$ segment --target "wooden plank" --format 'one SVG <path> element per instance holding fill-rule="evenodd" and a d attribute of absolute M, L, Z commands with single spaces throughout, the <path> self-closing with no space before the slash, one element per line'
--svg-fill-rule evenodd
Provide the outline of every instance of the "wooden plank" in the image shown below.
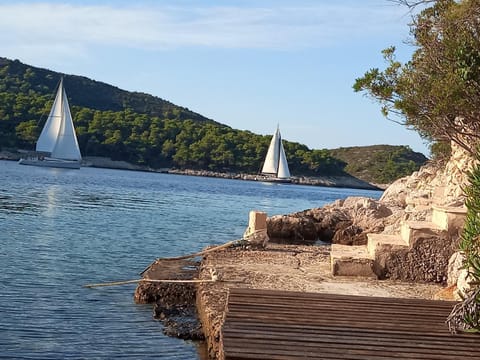
<path fill-rule="evenodd" d="M 319 343 L 326 341 L 330 343 L 373 344 L 379 345 L 384 344 L 395 346 L 399 345 L 407 347 L 415 346 L 421 348 L 428 348 L 434 345 L 436 350 L 443 349 L 447 351 L 451 350 L 451 346 L 442 339 L 438 339 L 434 337 L 415 336 L 403 334 L 399 336 L 391 336 L 379 337 L 378 334 L 376 336 L 366 335 L 361 332 L 350 333 L 329 333 L 325 332 L 321 333 L 306 333 L 299 331 L 295 332 L 290 329 L 272 331 L 272 329 L 264 329 L 262 330 L 254 329 L 257 338 L 268 339 L 266 338 L 290 340 L 291 339 L 298 342 L 307 341 L 312 341 Z M 225 329 L 224 334 L 228 336 L 232 336 L 239 339 L 247 339 L 252 335 L 252 330 Z M 472 341 L 466 345 L 478 345 L 478 342 Z M 460 349 L 455 351 L 461 352 L 464 350 Z"/>
<path fill-rule="evenodd" d="M 449 360 L 461 358 L 480 359 L 480 337 L 468 334 L 450 335 L 445 320 L 455 303 L 451 302 L 415 299 L 402 299 L 352 296 L 250 289 L 230 289 L 226 317 L 222 331 L 223 349 L 226 360 L 256 359 L 364 359 L 384 360 L 395 359 Z"/>
<path fill-rule="evenodd" d="M 271 340 L 266 344 L 259 339 L 251 339 L 248 345 L 248 352 L 260 354 L 289 354 L 294 358 L 310 358 L 315 355 L 328 354 L 334 355 L 340 353 L 344 356 L 364 356 L 374 354 L 378 354 L 382 357 L 413 359 L 426 359 L 445 360 L 458 359 L 464 356 L 470 360 L 474 354 L 470 352 L 457 353 L 453 348 L 450 352 L 428 351 L 415 351 L 415 349 L 403 348 L 392 348 L 361 345 L 351 346 L 341 346 L 341 344 L 324 344 L 320 347 L 315 344 L 311 344 L 286 342 L 282 343 L 277 341 Z M 232 339 L 225 354 L 229 354 L 229 351 L 235 350 L 237 353 L 245 352 L 245 342 Z"/>
<path fill-rule="evenodd" d="M 479 337 L 462 334 L 452 335 L 448 332 L 438 333 L 430 333 L 417 331 L 411 332 L 406 332 L 399 330 L 369 329 L 358 329 L 342 326 L 343 327 L 328 325 L 330 326 L 312 326 L 293 324 L 260 324 L 253 321 L 248 323 L 236 323 L 229 322 L 224 325 L 225 330 L 267 331 L 278 332 L 284 331 L 299 332 L 308 337 L 312 334 L 329 334 L 334 333 L 338 336 L 342 335 L 346 336 L 355 337 L 360 336 L 378 338 L 399 338 L 403 337 L 410 338 L 423 338 L 432 341 L 444 342 L 450 340 L 452 336 L 455 337 L 455 343 L 464 344 L 468 346 L 478 345 Z"/>
<path fill-rule="evenodd" d="M 432 343 L 449 344 L 445 340 L 449 340 L 453 336 L 455 337 L 455 343 L 464 344 L 468 346 L 478 345 L 480 338 L 473 336 L 465 336 L 461 334 L 452 335 L 449 333 L 429 333 L 416 331 L 412 332 L 396 331 L 386 331 L 382 329 L 356 329 L 344 327 L 322 326 L 316 326 L 294 325 L 286 326 L 283 324 L 258 324 L 254 322 L 242 323 L 236 323 L 229 322 L 224 325 L 224 331 L 229 332 L 240 332 L 244 331 L 249 332 L 260 332 L 265 331 L 275 333 L 282 333 L 282 331 L 287 331 L 293 334 L 300 334 L 305 337 L 309 337 L 317 335 L 326 335 L 335 334 L 336 337 L 340 336 L 351 337 L 372 337 L 376 339 L 382 338 L 405 339 L 423 339 Z"/>
<path fill-rule="evenodd" d="M 260 348 L 264 346 L 272 347 L 275 344 L 286 344 L 289 348 L 294 344 L 303 350 L 312 347 L 316 349 L 321 346 L 323 349 L 330 348 L 335 350 L 342 349 L 365 349 L 369 350 L 374 349 L 397 353 L 402 352 L 431 355 L 436 354 L 440 356 L 448 355 L 467 356 L 474 354 L 471 350 L 452 348 L 446 344 L 433 343 L 419 339 L 404 339 L 401 341 L 392 338 L 386 339 L 367 339 L 359 337 L 355 338 L 332 336 L 310 337 L 308 338 L 296 336 L 292 336 L 289 334 L 261 334 L 255 331 L 255 339 L 251 339 L 251 334 L 241 334 L 229 332 L 227 336 L 232 339 L 229 344 L 238 343 L 244 343 L 247 339 L 251 345 L 258 344 L 255 346 Z"/>

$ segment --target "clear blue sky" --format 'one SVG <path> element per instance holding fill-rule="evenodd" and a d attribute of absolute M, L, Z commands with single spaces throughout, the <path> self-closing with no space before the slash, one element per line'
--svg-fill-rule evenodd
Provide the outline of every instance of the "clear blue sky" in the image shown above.
<path fill-rule="evenodd" d="M 64 1 L 0 1 L 0 55 L 36 66 L 70 74 L 80 75 L 111 84 L 126 90 L 150 93 L 237 129 L 249 130 L 259 134 L 272 134 L 278 123 L 286 140 L 303 143 L 314 149 L 381 144 L 408 145 L 414 150 L 428 155 L 427 147 L 417 134 L 385 119 L 380 112 L 380 106 L 352 89 L 354 81 L 372 67 L 384 67 L 381 50 L 391 45 L 398 46 L 400 60 L 408 60 L 414 48 L 404 44 L 409 35 L 410 15 L 406 9 L 387 0 L 208 0 Z"/>

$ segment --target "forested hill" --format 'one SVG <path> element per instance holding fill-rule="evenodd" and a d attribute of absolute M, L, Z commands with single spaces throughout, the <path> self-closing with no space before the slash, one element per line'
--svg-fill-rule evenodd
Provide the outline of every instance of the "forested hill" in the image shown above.
<path fill-rule="evenodd" d="M 345 171 L 352 175 L 365 181 L 381 184 L 387 184 L 398 178 L 400 174 L 408 175 L 415 171 L 428 160 L 422 153 L 412 151 L 408 146 L 376 145 L 371 146 L 353 147 L 346 147 L 330 150 L 330 154 L 346 163 Z"/>
<path fill-rule="evenodd" d="M 86 78 L 81 76 L 69 75 L 64 75 L 64 86 L 68 91 L 68 97 L 74 105 L 102 111 L 121 111 L 128 109 L 136 113 L 162 117 L 175 117 L 179 119 L 191 119 L 197 121 L 213 121 L 185 108 L 173 104 L 165 100 L 145 93 L 125 91 L 111 85 Z M 26 65 L 17 60 L 12 61 L 8 59 L 0 57 L 0 67 L 2 71 L 1 79 L 2 85 L 1 92 L 13 87 L 14 90 L 16 85 L 20 85 L 19 90 L 23 92 L 28 86 L 28 90 L 40 95 L 51 97 L 58 85 L 61 74 L 45 69 Z M 16 79 L 17 83 L 11 81 Z"/>
<path fill-rule="evenodd" d="M 257 173 L 262 165 L 271 137 L 254 134 L 248 131 L 237 130 L 167 101 L 147 94 L 126 91 L 85 77 L 64 74 L 23 64 L 19 61 L 0 58 L 0 149 L 33 149 L 53 102 L 55 90 L 62 75 L 69 100 L 82 156 L 101 156 L 124 161 L 154 169 L 170 168 Z M 291 173 L 296 176 L 345 175 L 351 167 L 348 159 L 327 149 L 316 150 L 295 142 L 284 142 Z M 389 182 L 417 169 L 420 165 L 408 162 L 408 166 L 398 166 L 388 175 Z M 367 176 L 369 180 L 380 183 L 374 176 Z M 403 158 L 394 157 L 392 161 L 404 162 Z M 361 180 L 366 178 L 365 173 L 359 172 Z M 381 164 L 380 160 L 375 165 L 377 169 Z"/>

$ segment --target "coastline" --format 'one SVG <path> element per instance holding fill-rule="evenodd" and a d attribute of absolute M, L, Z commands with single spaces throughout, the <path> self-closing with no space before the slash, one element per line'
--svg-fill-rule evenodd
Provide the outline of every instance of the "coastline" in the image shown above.
<path fill-rule="evenodd" d="M 221 330 L 227 309 L 227 299 L 230 288 L 270 289 L 274 290 L 334 294 L 403 298 L 432 299 L 444 288 L 441 284 L 425 283 L 425 284 L 394 280 L 379 280 L 371 278 L 343 277 L 333 276 L 330 269 L 330 245 L 316 246 L 304 245 L 280 244 L 269 242 L 265 249 L 233 248 L 224 249 L 204 255 L 198 267 L 198 274 L 192 274 L 196 279 L 207 280 L 211 278 L 211 270 L 214 269 L 218 277 L 218 281 L 195 284 L 194 296 L 190 297 L 190 306 L 194 306 L 199 326 L 193 326 L 194 334 L 200 327 L 205 339 L 209 359 L 223 359 L 223 350 Z M 159 308 L 159 299 L 168 299 L 168 305 L 161 304 L 166 300 L 160 301 L 160 307 L 177 308 L 182 312 L 186 305 L 183 294 L 189 287 L 188 283 L 179 287 L 162 284 L 143 283 L 137 286 L 134 298 L 137 303 L 150 303 Z M 166 333 L 184 339 L 189 338 L 183 330 L 184 325 L 181 318 L 176 317 L 173 331 L 168 328 L 172 324 L 171 317 L 163 316 Z M 162 278 L 161 274 L 165 272 L 165 261 L 152 264 L 144 274 L 144 278 L 149 279 Z"/>
<path fill-rule="evenodd" d="M 181 175 L 219 178 L 228 179 L 252 181 L 263 181 L 257 175 L 244 173 L 221 172 L 217 172 L 205 170 L 201 170 L 183 169 L 185 170 L 164 168 L 162 169 L 153 169 L 145 166 L 135 165 L 125 161 L 111 160 L 110 158 L 102 157 L 87 156 L 82 159 L 82 167 L 92 167 L 139 171 L 174 174 Z M 343 176 L 306 177 L 304 176 L 292 177 L 292 184 L 301 185 L 329 187 L 342 188 L 362 189 L 367 190 L 384 190 L 389 185 L 381 184 L 372 184 L 361 180 L 347 174 Z M 24 155 L 20 152 L 0 151 L 0 160 L 6 160 L 17 161 Z"/>

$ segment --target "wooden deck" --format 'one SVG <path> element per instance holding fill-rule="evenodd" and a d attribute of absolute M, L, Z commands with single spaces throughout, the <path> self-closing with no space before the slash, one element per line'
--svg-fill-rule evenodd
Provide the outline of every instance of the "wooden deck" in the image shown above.
<path fill-rule="evenodd" d="M 454 304 L 453 302 L 409 299 L 365 297 L 310 293 L 304 293 L 247 289 L 230 289 L 227 313 L 222 333 L 225 360 L 255 359 L 366 359 L 433 359 L 437 360 L 458 359 L 480 359 L 480 336 L 471 334 L 451 335 L 445 322 Z"/>

